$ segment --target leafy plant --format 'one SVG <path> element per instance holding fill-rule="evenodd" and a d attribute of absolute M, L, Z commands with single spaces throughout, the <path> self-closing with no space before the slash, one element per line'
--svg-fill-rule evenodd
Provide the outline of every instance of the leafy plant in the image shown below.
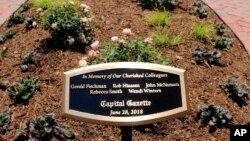
<path fill-rule="evenodd" d="M 57 136 L 63 134 L 65 138 L 70 139 L 72 139 L 76 136 L 72 132 L 65 129 L 56 122 L 54 113 L 50 113 L 43 117 L 41 116 L 33 120 L 29 120 L 26 122 L 26 126 L 24 129 L 20 129 L 17 133 L 15 139 L 15 141 L 22 140 L 36 141 L 41 140 L 49 140 L 53 138 L 53 136 Z"/>
<path fill-rule="evenodd" d="M 167 11 L 152 11 L 148 13 L 145 15 L 145 17 L 146 21 L 150 24 L 152 25 L 159 26 L 164 26 L 168 24 L 169 23 L 169 19 Z"/>
<path fill-rule="evenodd" d="M 221 36 L 225 34 L 226 30 L 226 29 L 223 23 L 216 23 L 214 27 L 216 29 L 217 35 L 220 35 Z"/>
<path fill-rule="evenodd" d="M 19 24 L 23 23 L 25 19 L 23 14 L 21 13 L 16 13 L 12 15 L 8 21 L 8 26 L 12 26 L 14 24 Z"/>
<path fill-rule="evenodd" d="M 195 3 L 194 3 L 193 7 L 194 6 L 195 15 L 198 15 L 201 19 L 206 18 L 207 18 L 208 14 L 207 10 L 204 4 L 200 1 L 199 1 Z"/>
<path fill-rule="evenodd" d="M 211 36 L 214 32 L 215 31 L 212 24 L 209 24 L 207 23 L 202 22 L 200 23 L 193 24 L 192 29 L 193 34 L 198 38 L 204 40 L 210 37 L 210 34 Z"/>
<path fill-rule="evenodd" d="M 26 53 L 22 59 L 22 63 L 20 67 L 22 72 L 25 72 L 29 70 L 30 65 L 36 65 L 39 59 L 36 58 L 39 58 L 39 55 L 33 51 L 28 52 L 27 55 Z"/>
<path fill-rule="evenodd" d="M 3 51 L 2 49 L 0 56 L 0 61 L 4 59 L 7 55 L 8 51 L 8 48 L 7 47 L 3 47 Z"/>
<path fill-rule="evenodd" d="M 141 5 L 145 8 L 165 8 L 163 7 L 171 8 L 175 8 L 180 3 L 179 0 L 138 0 L 140 5 Z"/>
<path fill-rule="evenodd" d="M 201 105 L 198 106 L 198 110 L 199 110 L 197 115 L 199 119 L 200 119 L 202 124 L 207 125 L 211 127 L 220 127 L 227 126 L 230 121 L 232 118 L 232 117 L 228 111 L 224 110 L 219 106 L 214 104 L 206 105 L 201 104 Z"/>
<path fill-rule="evenodd" d="M 105 45 L 100 49 L 100 53 L 98 57 L 98 58 L 92 60 L 92 64 L 106 63 L 109 62 L 124 62 L 122 61 L 131 62 L 150 62 L 166 64 L 168 63 L 167 60 L 162 57 L 161 53 L 157 51 L 155 47 L 148 43 L 142 41 L 138 38 L 134 39 L 125 39 L 121 37 L 118 42 L 116 42 L 109 44 Z"/>
<path fill-rule="evenodd" d="M 207 47 L 203 52 L 200 48 L 201 47 L 196 47 L 193 52 L 193 57 L 194 59 L 192 61 L 193 63 L 198 64 L 204 64 L 208 66 L 209 68 L 211 65 L 215 65 L 218 64 L 219 60 L 220 59 L 222 54 L 221 53 L 221 52 L 217 50 L 213 52 L 214 51 L 210 51 Z"/>
<path fill-rule="evenodd" d="M 38 78 L 24 78 L 26 79 L 22 79 L 19 83 L 16 83 L 9 88 L 8 87 L 8 92 L 10 97 L 14 102 L 15 103 L 24 103 L 24 104 L 28 103 L 28 102 L 30 98 L 36 91 L 40 89 L 37 85 Z"/>
<path fill-rule="evenodd" d="M 227 35 L 223 35 L 220 40 L 219 38 L 215 43 L 215 47 L 219 49 L 223 49 L 227 50 L 232 46 L 232 42 L 231 37 L 230 39 Z"/>
<path fill-rule="evenodd" d="M 4 133 L 11 127 L 9 125 L 11 121 L 11 115 L 10 117 L 11 110 L 7 110 L 6 112 L 0 113 L 0 133 Z"/>
<path fill-rule="evenodd" d="M 239 106 L 242 106 L 242 104 L 247 104 L 244 101 L 245 98 L 248 98 L 248 87 L 245 85 L 240 85 L 237 83 L 237 79 L 234 77 L 230 77 L 225 81 L 224 82 L 224 83 L 220 85 L 221 89 L 227 94 L 227 96 L 233 100 L 238 103 Z"/>
<path fill-rule="evenodd" d="M 90 44 L 93 40 L 91 26 L 93 24 L 91 16 L 86 9 L 88 9 L 88 5 L 83 5 L 86 7 L 84 8 L 77 8 L 70 4 L 67 4 L 62 6 L 50 8 L 47 12 L 45 17 L 44 15 L 44 25 L 45 29 L 48 29 L 52 36 L 53 41 L 57 44 L 61 45 L 64 47 L 69 47 L 74 45 L 81 44 L 81 46 Z"/>
<path fill-rule="evenodd" d="M 26 26 L 27 31 L 28 30 L 32 30 L 31 29 L 36 27 L 37 25 L 37 23 L 33 20 L 35 19 L 30 18 L 26 18 L 25 22 Z"/>

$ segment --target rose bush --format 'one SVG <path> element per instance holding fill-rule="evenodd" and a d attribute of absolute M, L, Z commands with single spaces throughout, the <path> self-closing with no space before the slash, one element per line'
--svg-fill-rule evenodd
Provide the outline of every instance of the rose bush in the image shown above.
<path fill-rule="evenodd" d="M 74 46 L 79 44 L 84 46 L 88 45 L 92 43 L 92 35 L 91 25 L 93 24 L 91 14 L 87 12 L 90 10 L 90 7 L 85 4 L 81 4 L 77 6 L 75 5 L 70 4 L 66 4 L 66 5 L 56 7 L 49 9 L 46 13 L 44 17 L 43 24 L 46 30 L 47 29 L 51 33 L 53 41 L 57 44 L 61 45 L 64 47 L 69 47 Z"/>

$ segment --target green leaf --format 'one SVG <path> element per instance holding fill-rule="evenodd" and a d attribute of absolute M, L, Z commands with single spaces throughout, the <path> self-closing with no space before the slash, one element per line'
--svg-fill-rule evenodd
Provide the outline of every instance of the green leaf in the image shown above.
<path fill-rule="evenodd" d="M 75 134 L 73 132 L 66 130 L 65 129 L 63 133 L 66 138 L 71 139 L 75 138 Z"/>

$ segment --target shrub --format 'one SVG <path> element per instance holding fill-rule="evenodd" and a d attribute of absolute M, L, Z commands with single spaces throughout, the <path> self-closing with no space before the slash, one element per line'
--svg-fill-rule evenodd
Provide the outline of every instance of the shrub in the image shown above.
<path fill-rule="evenodd" d="M 8 110 L 8 111 L 1 113 L 0 114 L 0 133 L 4 133 L 11 127 L 9 125 L 11 121 L 11 115 L 10 117 L 11 110 Z"/>
<path fill-rule="evenodd" d="M 200 119 L 202 124 L 207 125 L 209 125 L 211 127 L 220 127 L 227 126 L 229 122 L 232 118 L 232 117 L 228 111 L 222 109 L 220 106 L 212 104 L 208 105 L 209 106 L 205 105 L 202 104 L 198 106 L 198 110 L 199 110 L 197 115 L 199 119 Z"/>
<path fill-rule="evenodd" d="M 210 37 L 210 34 L 211 36 L 214 32 L 214 30 L 213 25 L 204 23 L 205 22 L 201 22 L 201 23 L 194 24 L 192 28 L 192 31 L 195 36 L 200 39 L 204 40 Z"/>
<path fill-rule="evenodd" d="M 145 8 L 163 8 L 165 7 L 172 8 L 176 7 L 179 3 L 179 0 L 138 0 L 140 5 L 141 5 Z"/>
<path fill-rule="evenodd" d="M 92 40 L 92 36 L 91 25 L 93 24 L 91 16 L 86 10 L 88 6 L 86 5 L 85 4 L 85 8 L 79 9 L 81 8 L 76 8 L 72 5 L 68 4 L 62 6 L 53 8 L 48 10 L 46 16 L 44 16 L 44 25 L 45 29 L 48 29 L 52 36 L 52 38 L 56 44 L 62 45 L 63 47 L 67 47 L 72 46 L 78 44 L 82 44 L 87 45 L 91 43 L 93 39 Z"/>
<path fill-rule="evenodd" d="M 204 4 L 200 1 L 199 1 L 195 3 L 194 3 L 193 7 L 194 5 L 194 9 L 195 15 L 198 15 L 201 19 L 206 18 L 207 18 L 208 14 L 207 10 Z"/>
<path fill-rule="evenodd" d="M 239 106 L 242 106 L 242 104 L 246 104 L 244 100 L 244 99 L 248 98 L 248 87 L 245 85 L 239 85 L 237 82 L 236 78 L 234 77 L 230 77 L 225 81 L 224 82 L 224 83 L 220 85 L 221 89 L 227 94 L 227 96 L 233 100 L 238 103 Z"/>
<path fill-rule="evenodd" d="M 152 25 L 159 26 L 164 26 L 168 24 L 169 23 L 169 19 L 167 11 L 152 11 L 148 13 L 145 15 L 145 17 L 146 21 L 150 24 Z"/>
<path fill-rule="evenodd" d="M 53 136 L 57 136 L 63 134 L 67 139 L 71 139 L 75 137 L 74 133 L 65 129 L 59 125 L 58 124 L 55 120 L 55 114 L 53 113 L 49 113 L 51 114 L 48 114 L 44 117 L 41 116 L 33 120 L 29 120 L 26 122 L 26 126 L 24 129 L 20 129 L 17 133 L 15 139 L 16 141 L 21 140 L 28 140 L 33 141 L 44 140 L 49 140 L 53 138 Z"/>
<path fill-rule="evenodd" d="M 192 62 L 196 64 L 204 64 L 208 66 L 209 68 L 212 65 L 214 65 L 218 64 L 219 60 L 221 57 L 221 52 L 216 50 L 217 51 L 212 52 L 214 51 L 210 51 L 207 47 L 203 52 L 200 48 L 201 47 L 196 47 L 193 52 L 193 58 L 194 58 Z"/>
<path fill-rule="evenodd" d="M 139 38 L 131 39 L 126 38 L 122 37 L 117 38 L 117 40 L 110 44 L 105 45 L 100 49 L 100 53 L 98 57 L 92 60 L 92 64 L 106 63 L 111 62 L 146 62 L 157 63 L 168 64 L 167 60 L 162 57 L 160 52 L 158 52 L 154 46 L 149 43 L 140 40 Z M 93 50 L 91 50 L 87 53 L 91 56 L 93 53 L 89 52 Z"/>
<path fill-rule="evenodd" d="M 12 15 L 8 21 L 8 26 L 12 26 L 14 24 L 19 24 L 23 23 L 25 19 L 23 14 L 21 13 L 16 13 Z"/>
<path fill-rule="evenodd" d="M 227 35 L 223 35 L 220 40 L 219 38 L 215 43 L 215 47 L 222 50 L 222 49 L 226 50 L 230 49 L 231 45 L 232 47 L 232 42 L 231 37 L 230 39 Z"/>
<path fill-rule="evenodd" d="M 22 79 L 19 83 L 15 83 L 14 85 L 9 88 L 8 87 L 8 92 L 10 97 L 14 102 L 15 103 L 24 103 L 24 104 L 28 103 L 29 100 L 32 95 L 38 90 L 39 90 L 39 86 L 36 85 L 38 84 L 36 84 L 38 80 L 38 78 L 25 78 L 27 79 Z"/>

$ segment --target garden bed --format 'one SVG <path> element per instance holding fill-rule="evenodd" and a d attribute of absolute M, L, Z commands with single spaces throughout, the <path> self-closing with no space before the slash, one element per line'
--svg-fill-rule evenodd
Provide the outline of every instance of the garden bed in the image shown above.
<path fill-rule="evenodd" d="M 219 62 L 220 65 L 199 65 L 192 63 L 193 57 L 193 49 L 198 46 L 204 48 L 205 46 L 214 51 L 214 45 L 211 39 L 218 36 L 212 34 L 209 39 L 203 40 L 196 37 L 192 32 L 192 28 L 193 24 L 203 22 L 214 24 L 213 23 L 220 20 L 214 12 L 209 9 L 207 18 L 201 19 L 197 16 L 189 13 L 195 0 L 187 0 L 178 7 L 168 12 L 169 16 L 169 23 L 166 27 L 170 37 L 180 35 L 182 39 L 181 43 L 176 46 L 168 45 L 158 46 L 157 48 L 168 61 L 168 65 L 173 66 L 187 70 L 187 81 L 186 83 L 190 100 L 190 110 L 189 114 L 183 117 L 169 120 L 144 127 L 133 127 L 133 140 L 145 140 L 149 141 L 162 140 L 229 140 L 229 129 L 225 128 L 217 129 L 215 132 L 209 133 L 209 128 L 200 124 L 196 116 L 198 111 L 198 105 L 203 103 L 208 104 L 212 103 L 217 104 L 224 108 L 229 110 L 233 118 L 230 124 L 250 124 L 250 118 L 249 101 L 247 100 L 245 105 L 241 107 L 227 96 L 220 86 L 225 80 L 232 76 L 236 77 L 238 82 L 250 86 L 250 62 L 248 54 L 242 45 L 229 28 L 226 33 L 232 38 L 232 47 L 225 51 L 222 50 L 222 56 Z M 16 130 L 25 126 L 24 120 L 48 114 L 52 112 L 56 114 L 56 121 L 76 134 L 75 140 L 118 140 L 121 136 L 120 127 L 110 126 L 106 126 L 81 122 L 71 119 L 63 118 L 61 114 L 62 96 L 62 76 L 64 72 L 78 67 L 78 63 L 85 54 L 85 50 L 79 51 L 68 49 L 55 48 L 50 44 L 44 44 L 47 38 L 51 37 L 50 33 L 39 26 L 27 31 L 24 23 L 11 26 L 17 32 L 14 38 L 6 40 L 3 44 L 0 44 L 0 51 L 6 46 L 8 50 L 6 57 L 0 61 L 0 81 L 9 81 L 10 86 L 13 83 L 29 76 L 36 77 L 40 77 L 38 82 L 41 90 L 34 95 L 26 105 L 18 104 L 14 104 L 9 97 L 7 90 L 0 90 L 0 113 L 12 107 L 12 116 L 11 125 L 15 128 L 0 135 L 0 140 L 11 140 L 15 137 Z M 138 5 L 136 0 L 86 0 L 83 2 L 91 7 L 91 12 L 94 18 L 94 40 L 98 40 L 102 43 L 107 42 L 111 42 L 111 37 L 122 34 L 121 33 L 124 28 L 130 28 L 134 34 L 133 36 L 139 36 L 143 39 L 149 36 L 159 29 L 147 23 L 144 16 L 151 11 L 143 9 Z M 39 53 L 40 59 L 38 65 L 27 72 L 21 72 L 20 67 L 21 61 L 20 56 L 24 56 L 28 51 L 35 51 Z M 30 16 L 36 12 L 36 8 L 32 8 L 23 13 L 26 17 Z M 0 27 L 0 33 L 4 33 L 8 28 L 6 23 Z"/>

